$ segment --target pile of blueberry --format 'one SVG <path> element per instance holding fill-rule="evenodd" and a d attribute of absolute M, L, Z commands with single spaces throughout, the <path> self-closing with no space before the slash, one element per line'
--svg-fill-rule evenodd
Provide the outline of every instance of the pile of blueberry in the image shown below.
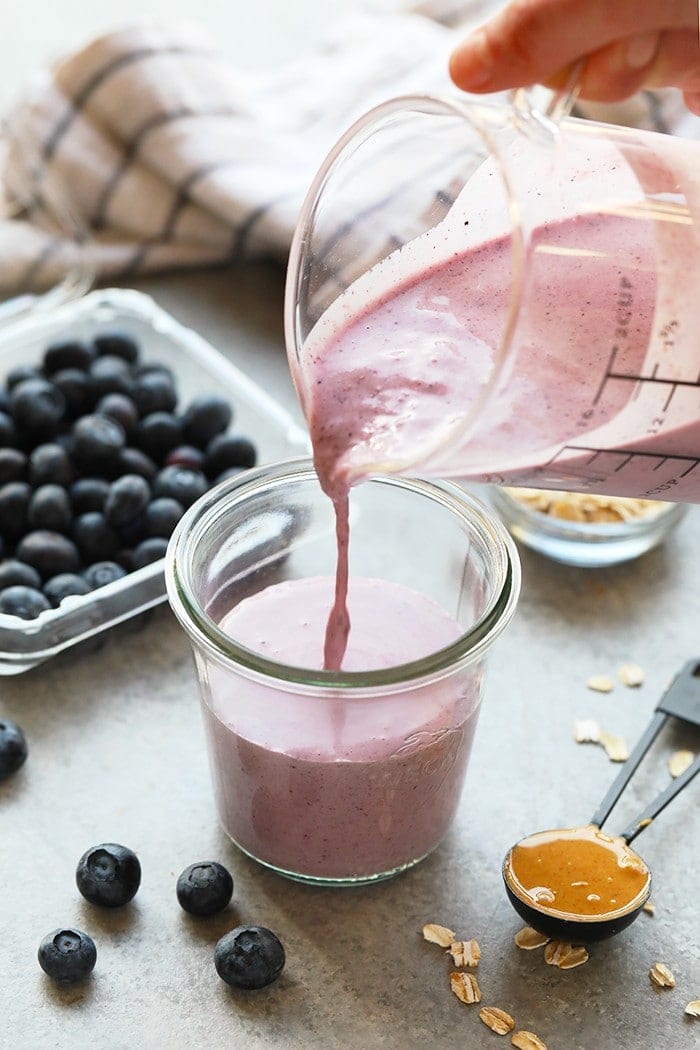
<path fill-rule="evenodd" d="M 265 927 L 244 925 L 233 928 L 218 941 L 214 954 L 214 965 L 221 979 L 233 987 L 249 990 L 264 987 L 278 978 L 285 964 L 284 948 L 275 934 Z M 87 850 L 79 860 L 76 870 L 76 884 L 82 896 L 96 906 L 120 907 L 132 900 L 141 883 L 141 868 L 136 854 L 129 848 L 117 843 L 105 843 Z M 58 984 L 67 985 L 86 979 L 95 967 L 97 956 L 96 944 L 89 934 L 72 928 L 58 928 L 43 937 L 38 950 L 38 961 L 44 972 Z M 206 861 L 189 865 L 178 878 L 176 891 L 178 900 L 185 911 L 195 916 L 209 916 L 226 908 L 233 894 L 233 880 L 228 870 L 218 862 Z"/>
<path fill-rule="evenodd" d="M 234 408 L 218 395 L 202 396 L 181 408 L 174 373 L 166 364 L 142 360 L 140 344 L 127 332 L 105 331 L 90 340 L 66 338 L 48 345 L 38 365 L 13 368 L 0 391 L 0 612 L 30 620 L 72 595 L 82 595 L 163 557 L 173 528 L 186 509 L 214 483 L 256 464 L 256 446 L 247 436 L 229 431 Z"/>

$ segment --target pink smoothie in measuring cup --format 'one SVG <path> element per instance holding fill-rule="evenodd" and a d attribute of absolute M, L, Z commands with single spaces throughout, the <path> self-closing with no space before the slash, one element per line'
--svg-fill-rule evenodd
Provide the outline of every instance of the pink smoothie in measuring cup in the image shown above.
<path fill-rule="evenodd" d="M 386 873 L 409 864 L 431 851 L 443 838 L 456 811 L 479 709 L 480 671 L 475 668 L 419 686 L 395 687 L 394 696 L 373 697 L 355 688 L 351 696 L 339 689 L 303 696 L 292 683 L 293 705 L 281 679 L 272 684 L 242 676 L 237 679 L 235 702 L 226 703 L 232 686 L 225 670 L 212 664 L 204 685 L 204 716 L 217 804 L 224 828 L 238 845 L 258 859 L 281 870 L 314 878 L 349 880 Z M 353 627 L 342 667 L 349 671 L 396 667 L 452 645 L 462 634 L 461 626 L 431 599 L 403 586 L 379 579 L 355 578 L 350 580 L 348 604 Z M 221 621 L 220 627 L 240 644 L 279 663 L 320 669 L 327 616 L 332 603 L 334 582 L 324 577 L 278 583 L 239 603 Z"/>
<path fill-rule="evenodd" d="M 532 222 L 521 261 L 511 232 L 495 228 L 489 209 L 494 174 L 488 166 L 476 174 L 439 225 L 391 254 L 350 284 L 319 318 L 292 365 L 312 437 L 316 467 L 325 489 L 337 500 L 355 482 L 375 472 L 404 472 L 635 496 L 700 501 L 700 143 L 647 135 L 617 144 L 588 142 L 567 144 L 568 163 L 555 186 L 528 185 L 522 190 Z"/>

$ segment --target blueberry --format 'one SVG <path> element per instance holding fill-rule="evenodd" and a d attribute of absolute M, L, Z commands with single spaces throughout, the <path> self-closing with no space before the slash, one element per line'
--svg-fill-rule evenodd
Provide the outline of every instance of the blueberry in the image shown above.
<path fill-rule="evenodd" d="M 39 486 L 34 492 L 30 501 L 27 516 L 29 526 L 34 529 L 47 529 L 59 532 L 68 532 L 72 521 L 72 511 L 70 499 L 66 490 L 59 485 L 51 484 Z"/>
<path fill-rule="evenodd" d="M 27 458 L 25 454 L 18 449 L 3 446 L 0 450 L 0 485 L 23 479 L 27 470 Z"/>
<path fill-rule="evenodd" d="M 221 979 L 231 986 L 244 989 L 258 989 L 270 984 L 280 975 L 285 963 L 285 951 L 279 939 L 268 928 L 253 926 L 239 926 L 223 936 L 216 945 L 214 959 L 216 969 Z"/>
<path fill-rule="evenodd" d="M 182 443 L 183 435 L 182 422 L 169 412 L 157 411 L 144 417 L 138 427 L 135 437 L 135 444 L 153 459 L 159 461 L 174 448 Z"/>
<path fill-rule="evenodd" d="M 86 568 L 82 574 L 84 580 L 88 585 L 90 589 L 97 589 L 125 576 L 127 571 L 120 565 L 112 561 L 102 561 L 94 563 Z"/>
<path fill-rule="evenodd" d="M 151 491 L 148 482 L 138 475 L 126 474 L 112 482 L 105 501 L 104 514 L 107 521 L 112 527 L 117 528 L 138 518 L 144 511 L 151 499 Z"/>
<path fill-rule="evenodd" d="M 179 466 L 204 473 L 204 468 L 205 456 L 203 451 L 191 445 L 179 445 L 168 452 L 164 460 L 164 466 Z"/>
<path fill-rule="evenodd" d="M 147 530 L 145 512 L 134 519 L 119 526 L 117 530 L 120 537 L 124 545 L 132 549 L 148 536 Z"/>
<path fill-rule="evenodd" d="M 96 963 L 97 954 L 94 942 L 88 934 L 74 929 L 56 929 L 43 938 L 38 949 L 38 961 L 43 971 L 58 984 L 70 984 L 85 979 L 92 971 Z"/>
<path fill-rule="evenodd" d="M 74 457 L 82 468 L 100 470 L 110 466 L 115 461 L 126 442 L 125 433 L 121 425 L 111 418 L 90 413 L 78 419 L 71 430 L 74 441 Z"/>
<path fill-rule="evenodd" d="M 34 366 L 26 365 L 19 365 L 12 369 L 8 374 L 6 378 L 6 387 L 10 392 L 21 383 L 27 380 L 34 379 L 43 379 L 41 371 Z"/>
<path fill-rule="evenodd" d="M 78 516 L 91 511 L 102 511 L 109 488 L 109 484 L 105 479 L 97 478 L 82 478 L 77 480 L 70 486 L 69 491 L 74 513 Z"/>
<path fill-rule="evenodd" d="M 0 563 L 0 591 L 10 587 L 19 586 L 33 588 L 37 590 L 41 589 L 41 578 L 38 572 L 29 565 L 16 559 L 8 559 Z"/>
<path fill-rule="evenodd" d="M 57 608 L 66 597 L 76 595 L 84 595 L 90 592 L 92 588 L 86 579 L 74 573 L 61 573 L 49 579 L 43 586 L 42 591 L 53 607 Z"/>
<path fill-rule="evenodd" d="M 141 868 L 138 859 L 132 850 L 122 845 L 113 843 L 105 843 L 87 850 L 79 860 L 76 871 L 76 883 L 79 891 L 90 903 L 111 907 L 119 907 L 129 902 L 135 895 L 141 882 Z"/>
<path fill-rule="evenodd" d="M 193 471 L 179 466 L 168 466 L 159 472 L 154 480 L 153 489 L 154 497 L 166 497 L 175 499 L 185 507 L 188 507 L 204 494 L 208 487 L 208 482 L 204 475 L 197 471 Z"/>
<path fill-rule="evenodd" d="M 133 572 L 135 567 L 133 561 L 133 549 L 125 547 L 119 550 L 115 556 L 116 562 L 124 568 L 127 574 Z"/>
<path fill-rule="evenodd" d="M 43 370 L 48 376 L 65 369 L 84 370 L 88 369 L 97 355 L 95 348 L 78 339 L 69 338 L 53 343 L 47 347 L 43 357 Z"/>
<path fill-rule="evenodd" d="M 87 563 L 113 558 L 121 544 L 118 534 L 108 523 L 103 513 L 94 511 L 77 516 L 73 523 L 73 537 L 84 560 Z"/>
<path fill-rule="evenodd" d="M 18 544 L 16 550 L 16 557 L 35 568 L 44 580 L 63 572 L 74 572 L 80 567 L 80 556 L 76 545 L 66 536 L 51 530 L 41 529 L 26 534 Z"/>
<path fill-rule="evenodd" d="M 135 377 L 140 378 L 147 375 L 158 373 L 166 376 L 170 382 L 172 386 L 176 385 L 175 375 L 172 369 L 165 363 L 158 361 L 147 361 L 136 365 L 133 371 Z"/>
<path fill-rule="evenodd" d="M 122 393 L 111 393 L 101 397 L 94 409 L 97 415 L 105 415 L 120 424 L 127 436 L 133 433 L 139 421 L 139 414 L 135 404 L 131 397 Z"/>
<path fill-rule="evenodd" d="M 97 358 L 90 367 L 90 376 L 97 399 L 110 393 L 131 394 L 133 382 L 129 365 L 123 358 L 112 355 Z"/>
<path fill-rule="evenodd" d="M 145 528 L 148 535 L 154 537 L 169 538 L 184 512 L 184 507 L 176 499 L 161 497 L 152 501 L 145 510 Z"/>
<path fill-rule="evenodd" d="M 32 492 L 31 486 L 27 483 L 18 481 L 5 484 L 0 487 L 0 533 L 7 539 L 16 539 L 22 535 L 26 527 L 26 517 Z"/>
<path fill-rule="evenodd" d="M 10 415 L 0 408 L 0 446 L 13 446 L 17 440 L 17 432 L 13 421 Z"/>
<path fill-rule="evenodd" d="M 228 870 L 218 862 L 208 861 L 189 865 L 181 874 L 177 880 L 176 891 L 178 902 L 186 912 L 199 916 L 207 916 L 223 910 L 228 904 L 233 894 L 233 879 Z"/>
<path fill-rule="evenodd" d="M 36 487 L 46 484 L 54 484 L 64 486 L 68 486 L 74 478 L 75 471 L 67 451 L 60 443 L 45 443 L 35 447 L 29 455 L 29 482 Z"/>
<path fill-rule="evenodd" d="M 197 398 L 188 406 L 183 418 L 185 434 L 187 441 L 204 450 L 212 438 L 226 430 L 230 424 L 233 417 L 232 409 L 229 403 L 220 397 L 211 395 Z"/>
<path fill-rule="evenodd" d="M 64 396 L 56 386 L 43 379 L 32 378 L 24 380 L 13 388 L 11 400 L 12 415 L 17 426 L 33 433 L 51 434 L 56 432 L 63 417 L 65 406 Z"/>
<path fill-rule="evenodd" d="M 149 482 L 153 481 L 158 471 L 158 468 L 155 462 L 141 450 L 133 447 L 126 447 L 120 451 L 117 458 L 116 465 L 116 469 L 122 474 L 136 474 L 144 478 Z"/>
<path fill-rule="evenodd" d="M 205 472 L 210 477 L 215 477 L 232 467 L 248 469 L 256 465 L 257 451 L 252 441 L 246 437 L 238 434 L 221 434 L 214 437 L 207 446 L 205 460 Z"/>
<path fill-rule="evenodd" d="M 28 748 L 25 736 L 19 725 L 10 719 L 0 719 L 0 781 L 10 776 L 19 770 L 26 760 L 28 753 Z"/>
<path fill-rule="evenodd" d="M 137 545 L 133 552 L 133 563 L 134 569 L 140 569 L 159 560 L 165 556 L 167 550 L 168 544 L 166 539 L 158 537 L 151 537 L 144 540 Z"/>
<path fill-rule="evenodd" d="M 94 339 L 94 346 L 99 354 L 119 357 L 133 365 L 138 361 L 140 351 L 138 343 L 135 338 L 126 332 L 115 330 L 100 332 Z"/>
<path fill-rule="evenodd" d="M 230 467 L 214 478 L 212 483 L 215 485 L 228 480 L 241 474 L 244 468 L 240 467 Z"/>
<path fill-rule="evenodd" d="M 14 585 L 0 591 L 0 613 L 17 617 L 26 620 L 35 619 L 42 612 L 51 608 L 50 602 L 40 590 L 21 585 Z"/>
<path fill-rule="evenodd" d="M 177 395 L 174 384 L 170 377 L 162 371 L 151 371 L 134 379 L 132 395 L 142 418 L 155 412 L 172 412 L 177 404 Z"/>
<path fill-rule="evenodd" d="M 95 400 L 95 391 L 94 384 L 88 373 L 74 368 L 67 368 L 53 374 L 51 378 L 54 385 L 63 395 L 65 402 L 65 416 L 71 418 L 75 418 L 91 410 Z"/>

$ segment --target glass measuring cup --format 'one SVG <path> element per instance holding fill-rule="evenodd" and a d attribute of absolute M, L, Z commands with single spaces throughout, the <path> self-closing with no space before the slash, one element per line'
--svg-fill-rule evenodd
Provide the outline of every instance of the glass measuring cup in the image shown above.
<path fill-rule="evenodd" d="M 375 472 L 399 472 L 680 501 L 700 501 L 700 342 L 695 335 L 700 328 L 700 142 L 573 119 L 533 119 L 533 111 L 458 98 L 408 97 L 388 101 L 361 118 L 332 149 L 309 191 L 292 245 L 286 295 L 286 333 L 290 366 L 314 443 L 317 468 L 327 491 Z"/>

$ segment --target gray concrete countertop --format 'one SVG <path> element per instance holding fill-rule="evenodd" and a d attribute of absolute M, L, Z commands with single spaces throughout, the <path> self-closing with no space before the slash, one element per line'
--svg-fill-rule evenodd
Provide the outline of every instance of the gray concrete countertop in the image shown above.
<path fill-rule="evenodd" d="M 189 643 L 166 607 L 136 629 L 121 631 L 91 653 L 67 655 L 23 675 L 0 681 L 0 713 L 21 722 L 32 752 L 22 772 L 0 785 L 2 1048 L 109 1046 L 121 1050 L 169 1047 L 353 1048 L 487 1047 L 496 1037 L 449 991 L 449 958 L 420 938 L 424 922 L 440 922 L 480 942 L 483 954 L 478 973 L 485 1004 L 501 1006 L 555 1050 L 682 1050 L 697 1045 L 698 1025 L 683 1014 L 685 1003 L 700 996 L 697 791 L 692 785 L 640 839 L 637 847 L 653 868 L 655 916 L 643 915 L 618 938 L 591 948 L 589 962 L 568 972 L 545 965 L 541 951 L 522 952 L 512 940 L 521 923 L 504 897 L 499 870 L 507 846 L 531 830 L 586 821 L 617 771 L 600 749 L 573 743 L 573 720 L 590 716 L 633 743 L 670 678 L 697 651 L 700 610 L 700 512 L 694 508 L 665 545 L 634 562 L 605 571 L 571 570 L 523 550 L 523 591 L 517 616 L 491 654 L 484 706 L 458 819 L 446 841 L 430 858 L 402 877 L 361 890 L 314 889 L 285 881 L 240 855 L 219 828 L 213 807 Z M 239 273 L 222 271 L 141 281 L 139 285 L 183 321 L 195 327 L 293 411 L 295 407 L 281 342 L 282 273 L 273 266 L 258 265 Z M 263 992 L 235 994 L 217 978 L 212 961 L 216 939 L 240 921 L 268 925 L 284 940 L 288 961 L 280 981 Z M 74 885 L 74 868 L 83 850 L 102 841 L 121 841 L 137 851 L 143 867 L 143 884 L 132 906 L 107 914 L 83 902 Z M 98 966 L 86 986 L 57 991 L 38 969 L 35 951 L 44 933 L 68 923 L 90 931 L 98 946 Z M 227 912 L 207 921 L 188 918 L 175 902 L 175 879 L 187 863 L 217 857 L 234 872 L 235 896 Z M 675 724 L 664 731 L 608 824 L 619 831 L 668 779 L 666 761 L 673 749 L 700 747 L 700 733 Z M 618 685 L 610 695 L 593 694 L 584 684 L 591 673 L 612 674 L 627 660 L 642 664 L 647 678 L 638 690 Z M 677 977 L 675 990 L 655 990 L 647 973 L 656 960 L 665 962 Z"/>
<path fill-rule="evenodd" d="M 166 606 L 80 653 L 68 654 L 20 676 L 0 679 L 0 717 L 15 718 L 27 733 L 31 753 L 23 770 L 0 785 L 0 1049 L 5 1050 L 77 1050 L 101 1045 L 116 1050 L 223 1050 L 232 1046 L 260 1050 L 405 1050 L 452 1047 L 480 1050 L 500 1042 L 449 990 L 449 958 L 419 935 L 426 921 L 444 924 L 482 945 L 478 974 L 485 1005 L 501 1006 L 554 1050 L 689 1050 L 700 1041 L 700 1023 L 683 1015 L 686 1002 L 700 998 L 698 783 L 677 799 L 636 844 L 653 869 L 655 916 L 644 914 L 618 938 L 591 948 L 587 964 L 566 972 L 546 965 L 541 951 L 523 952 L 512 940 L 522 924 L 505 899 L 499 869 L 506 848 L 525 833 L 547 827 L 586 822 L 618 770 L 599 748 L 574 744 L 573 720 L 591 717 L 633 743 L 671 677 L 700 650 L 700 510 L 694 507 L 666 544 L 636 561 L 607 571 L 569 569 L 522 550 L 523 588 L 517 616 L 491 654 L 483 709 L 458 818 L 446 840 L 429 859 L 395 880 L 359 890 L 317 889 L 288 882 L 241 856 L 218 826 L 211 793 L 190 645 Z M 282 347 L 282 272 L 261 263 L 241 269 L 161 277 L 136 282 L 165 308 L 209 340 L 300 419 Z M 0 86 L 0 98 L 9 97 L 9 79 L 48 54 L 141 11 L 142 3 L 64 3 L 44 22 L 45 0 L 27 0 L 3 44 L 12 58 Z M 236 993 L 221 982 L 212 966 L 216 939 L 242 921 L 275 929 L 287 949 L 287 965 L 279 982 L 257 993 Z M 74 869 L 84 849 L 103 841 L 123 842 L 139 853 L 143 882 L 133 904 L 108 914 L 87 904 L 75 888 Z M 60 925 L 75 925 L 92 933 L 99 957 L 92 980 L 71 990 L 57 990 L 39 970 L 35 953 L 43 935 Z M 234 873 L 235 891 L 230 908 L 209 920 L 194 920 L 181 911 L 175 897 L 175 879 L 186 864 L 218 858 Z M 665 729 L 608 824 L 619 831 L 668 780 L 667 757 L 680 746 L 700 750 L 700 731 L 674 724 Z M 256 33 L 242 2 L 200 1 L 197 14 L 220 33 L 231 56 L 244 55 Z M 256 52 L 267 60 L 310 38 L 308 19 L 293 20 L 282 0 L 261 5 L 272 46 Z M 584 685 L 592 673 L 613 675 L 628 660 L 646 670 L 644 685 L 596 695 Z M 674 990 L 653 988 L 647 973 L 656 960 L 666 963 L 677 977 Z M 150 13 L 191 14 L 191 4 L 170 0 L 149 5 Z M 34 12 L 40 46 L 27 36 Z M 306 0 L 305 10 L 324 11 L 327 5 Z M 275 8 L 285 16 L 272 31 Z"/>

